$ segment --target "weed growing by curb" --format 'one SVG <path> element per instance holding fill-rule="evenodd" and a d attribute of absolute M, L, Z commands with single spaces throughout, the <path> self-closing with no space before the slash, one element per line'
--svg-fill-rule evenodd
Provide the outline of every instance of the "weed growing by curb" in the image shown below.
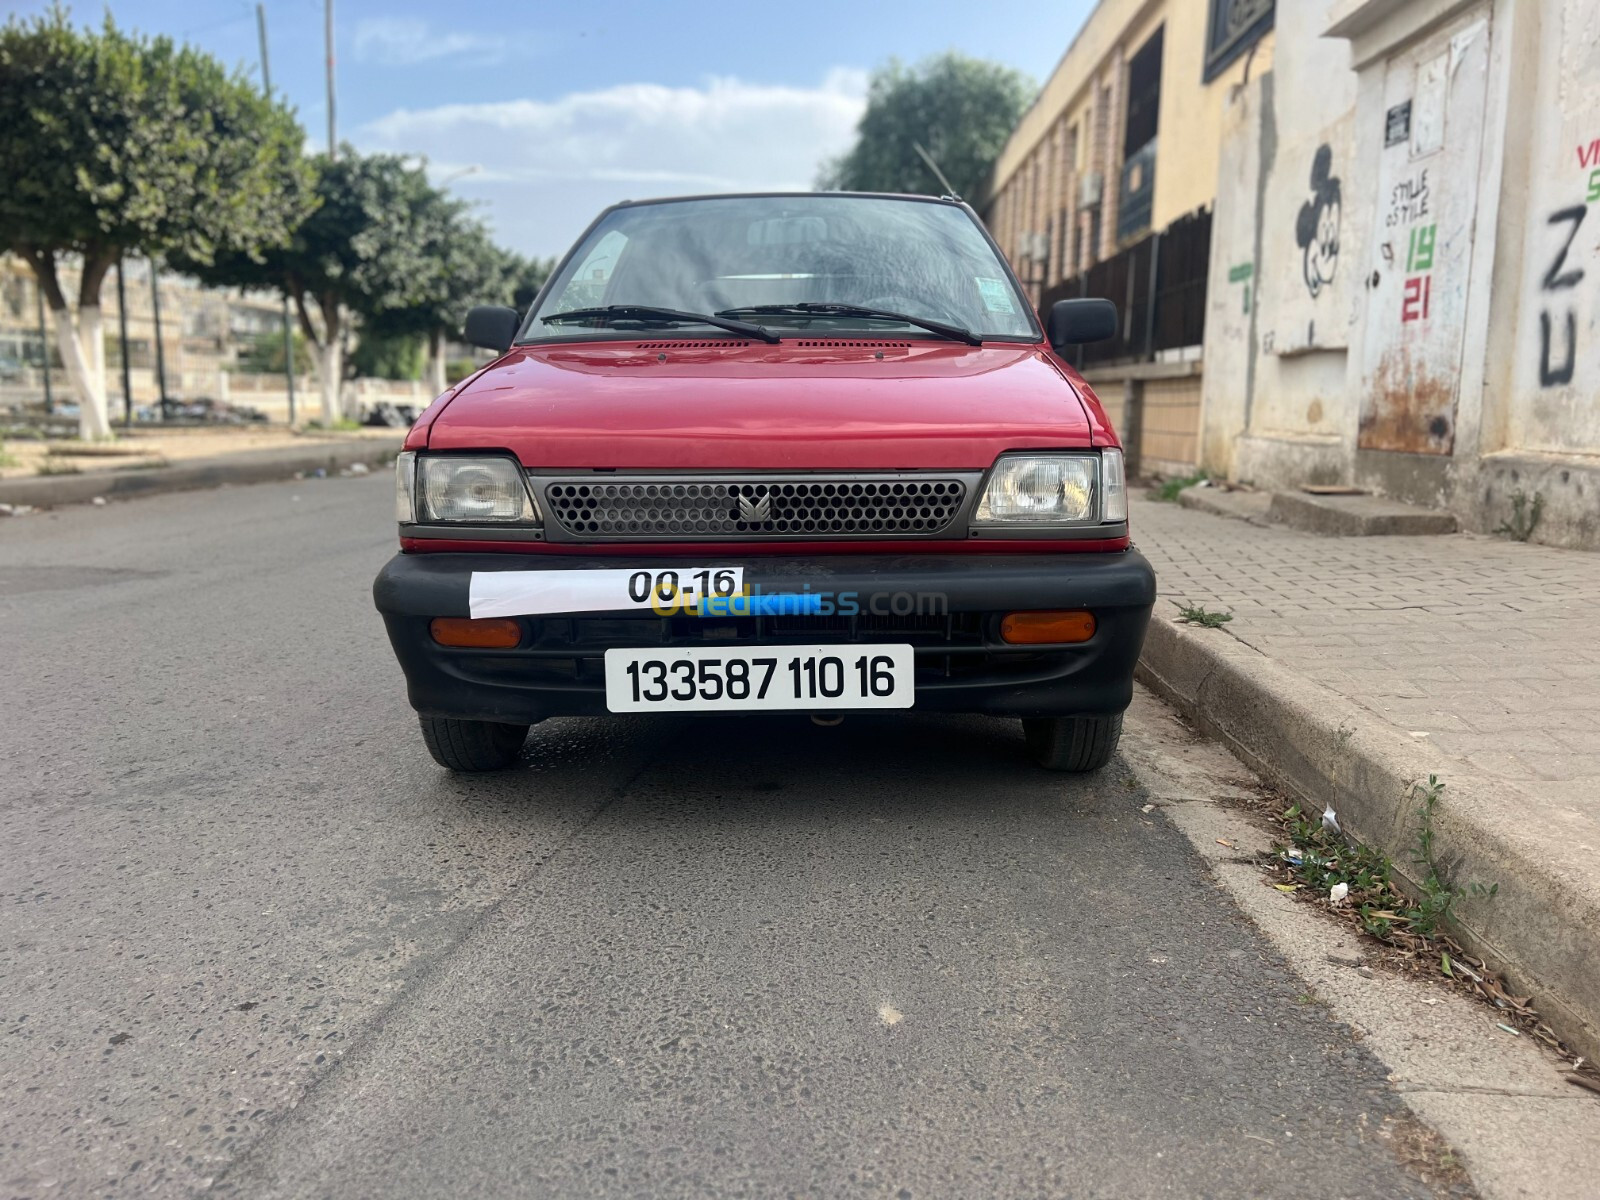
<path fill-rule="evenodd" d="M 1189 487 L 1209 479 L 1206 471 L 1198 471 L 1193 475 L 1165 480 L 1149 490 L 1147 498 L 1162 502 L 1175 502 L 1179 493 Z"/>
<path fill-rule="evenodd" d="M 0 468 L 7 467 L 14 467 L 20 465 L 20 460 L 14 455 L 7 451 L 3 442 L 0 442 Z"/>
<path fill-rule="evenodd" d="M 1231 611 L 1226 613 L 1209 611 L 1202 605 L 1178 605 L 1178 619 L 1184 623 L 1194 624 L 1213 629 L 1219 628 L 1233 619 Z"/>
<path fill-rule="evenodd" d="M 1540 520 L 1544 503 L 1542 493 L 1535 491 L 1530 504 L 1528 495 L 1520 489 L 1511 494 L 1512 514 L 1509 520 L 1503 523 L 1493 531 L 1497 534 L 1502 534 L 1521 542 L 1529 541 Z"/>
<path fill-rule="evenodd" d="M 43 476 L 76 475 L 82 473 L 81 468 L 75 465 L 46 461 L 40 463 L 36 468 L 36 474 Z"/>
<path fill-rule="evenodd" d="M 1395 943 L 1400 934 L 1426 942 L 1443 938 L 1442 928 L 1452 919 L 1454 905 L 1464 896 L 1487 900 L 1497 895 L 1498 884 L 1473 883 L 1457 888 L 1439 864 L 1435 852 L 1435 817 L 1446 786 L 1434 775 L 1413 785 L 1410 796 L 1418 801 L 1415 841 L 1406 854 L 1423 874 L 1417 885 L 1422 895 L 1415 901 L 1394 882 L 1392 861 L 1379 851 L 1329 831 L 1318 816 L 1307 814 L 1295 803 L 1279 817 L 1292 845 L 1274 848 L 1304 883 L 1325 894 L 1342 882 L 1348 889 L 1345 899 L 1367 933 L 1381 941 Z"/>
<path fill-rule="evenodd" d="M 1434 849 L 1434 816 L 1445 786 L 1435 775 L 1430 775 L 1426 784 L 1418 783 L 1413 785 L 1411 796 L 1422 801 L 1417 811 L 1418 823 L 1416 843 L 1409 852 L 1412 860 L 1425 874 L 1419 884 L 1423 895 L 1412 919 L 1412 928 L 1424 936 L 1432 936 L 1441 924 L 1450 922 L 1453 905 L 1465 894 L 1480 899 L 1492 899 L 1498 892 L 1498 883 L 1486 886 L 1479 882 L 1471 882 L 1464 890 L 1451 886 L 1436 859 Z"/>
<path fill-rule="evenodd" d="M 1413 900 L 1395 881 L 1392 861 L 1381 852 L 1328 829 L 1316 813 L 1307 814 L 1298 803 L 1284 804 L 1284 797 L 1266 793 L 1251 805 L 1270 819 L 1287 841 L 1275 841 L 1268 870 L 1273 887 L 1356 926 L 1391 952 L 1378 962 L 1452 985 L 1495 1007 L 1506 1030 L 1525 1034 L 1546 1045 L 1568 1063 L 1569 1081 L 1600 1093 L 1600 1071 L 1560 1040 L 1527 996 L 1516 996 L 1498 973 L 1463 948 L 1445 929 L 1456 902 L 1465 896 L 1486 900 L 1495 897 L 1499 885 L 1474 883 L 1458 888 L 1436 859 L 1434 823 L 1445 785 L 1435 775 L 1413 785 L 1409 797 L 1418 800 L 1414 842 L 1406 854 L 1426 873 L 1417 886 L 1421 896 Z M 1333 888 L 1345 885 L 1342 900 L 1332 900 Z"/>

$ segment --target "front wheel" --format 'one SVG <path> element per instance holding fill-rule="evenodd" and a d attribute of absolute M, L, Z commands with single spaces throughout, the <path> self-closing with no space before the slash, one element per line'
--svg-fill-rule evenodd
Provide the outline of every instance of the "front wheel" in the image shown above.
<path fill-rule="evenodd" d="M 1087 772 L 1100 769 L 1109 761 L 1117 746 L 1123 723 L 1123 713 L 1108 716 L 1053 718 L 1023 718 L 1022 723 L 1027 745 L 1036 762 L 1047 769 L 1071 772 Z"/>
<path fill-rule="evenodd" d="M 456 772 L 483 772 L 503 769 L 516 762 L 530 726 L 490 722 L 418 716 L 423 737 L 430 754 L 441 765 Z"/>

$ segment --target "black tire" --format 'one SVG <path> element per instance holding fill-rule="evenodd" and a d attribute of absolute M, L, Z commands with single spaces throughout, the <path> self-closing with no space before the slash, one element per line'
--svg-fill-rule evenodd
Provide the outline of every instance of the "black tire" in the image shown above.
<path fill-rule="evenodd" d="M 1100 769 L 1108 763 L 1118 744 L 1123 723 L 1123 713 L 1109 716 L 1023 719 L 1022 723 L 1028 747 L 1037 764 L 1048 769 L 1069 772 L 1088 772 Z"/>
<path fill-rule="evenodd" d="M 484 772 L 504 769 L 517 761 L 530 726 L 419 716 L 423 737 L 430 754 L 441 765 L 456 772 Z"/>

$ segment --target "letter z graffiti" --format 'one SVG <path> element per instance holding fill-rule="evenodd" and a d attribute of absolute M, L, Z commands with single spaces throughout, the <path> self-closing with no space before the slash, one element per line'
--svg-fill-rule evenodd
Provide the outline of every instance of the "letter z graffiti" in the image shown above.
<path fill-rule="evenodd" d="M 1553 291 L 1574 287 L 1585 275 L 1582 267 L 1563 271 L 1568 253 L 1588 211 L 1586 206 L 1576 205 L 1556 212 L 1550 215 L 1547 222 L 1552 226 L 1571 221 L 1571 226 L 1565 240 L 1560 247 L 1542 281 L 1542 290 Z"/>
<path fill-rule="evenodd" d="M 1570 306 L 1565 315 L 1565 353 L 1562 361 L 1552 364 L 1552 341 L 1556 326 L 1548 308 L 1540 312 L 1540 351 L 1539 380 L 1541 387 L 1564 386 L 1573 380 L 1576 360 L 1576 317 Z M 1571 289 L 1584 279 L 1585 271 L 1581 266 L 1565 269 L 1569 251 L 1587 214 L 1586 206 L 1577 205 L 1551 213 L 1548 225 L 1555 226 L 1571 222 L 1566 236 L 1541 280 L 1542 291 L 1553 292 Z"/>

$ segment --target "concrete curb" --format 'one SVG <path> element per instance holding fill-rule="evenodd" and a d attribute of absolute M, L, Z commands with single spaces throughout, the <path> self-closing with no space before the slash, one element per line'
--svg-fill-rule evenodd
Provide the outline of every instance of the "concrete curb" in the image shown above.
<path fill-rule="evenodd" d="M 334 472 L 360 462 L 370 465 L 393 457 L 401 449 L 404 435 L 398 432 L 393 438 L 369 438 L 318 442 L 189 461 L 171 466 L 139 470 L 118 470 L 0 480 L 0 503 L 40 507 L 87 502 L 98 496 L 113 499 L 238 484 L 278 481 L 320 467 Z"/>
<path fill-rule="evenodd" d="M 1462 900 L 1455 909 L 1459 937 L 1475 952 L 1505 971 L 1519 991 L 1531 994 L 1551 1025 L 1582 1054 L 1600 1057 L 1600 952 L 1594 930 L 1600 929 L 1600 871 L 1594 850 L 1565 833 L 1572 820 L 1559 805 L 1496 781 L 1462 774 L 1466 766 L 1406 734 L 1352 701 L 1283 667 L 1227 631 L 1190 628 L 1157 613 L 1150 625 L 1139 664 L 1139 678 L 1266 779 L 1320 809 L 1331 802 L 1344 829 L 1393 858 L 1398 875 L 1416 883 L 1409 852 L 1414 843 L 1416 802 L 1409 797 L 1413 783 L 1435 772 L 1447 785 L 1435 822 L 1437 858 L 1458 882 L 1498 883 L 1498 895 L 1487 901 Z"/>

